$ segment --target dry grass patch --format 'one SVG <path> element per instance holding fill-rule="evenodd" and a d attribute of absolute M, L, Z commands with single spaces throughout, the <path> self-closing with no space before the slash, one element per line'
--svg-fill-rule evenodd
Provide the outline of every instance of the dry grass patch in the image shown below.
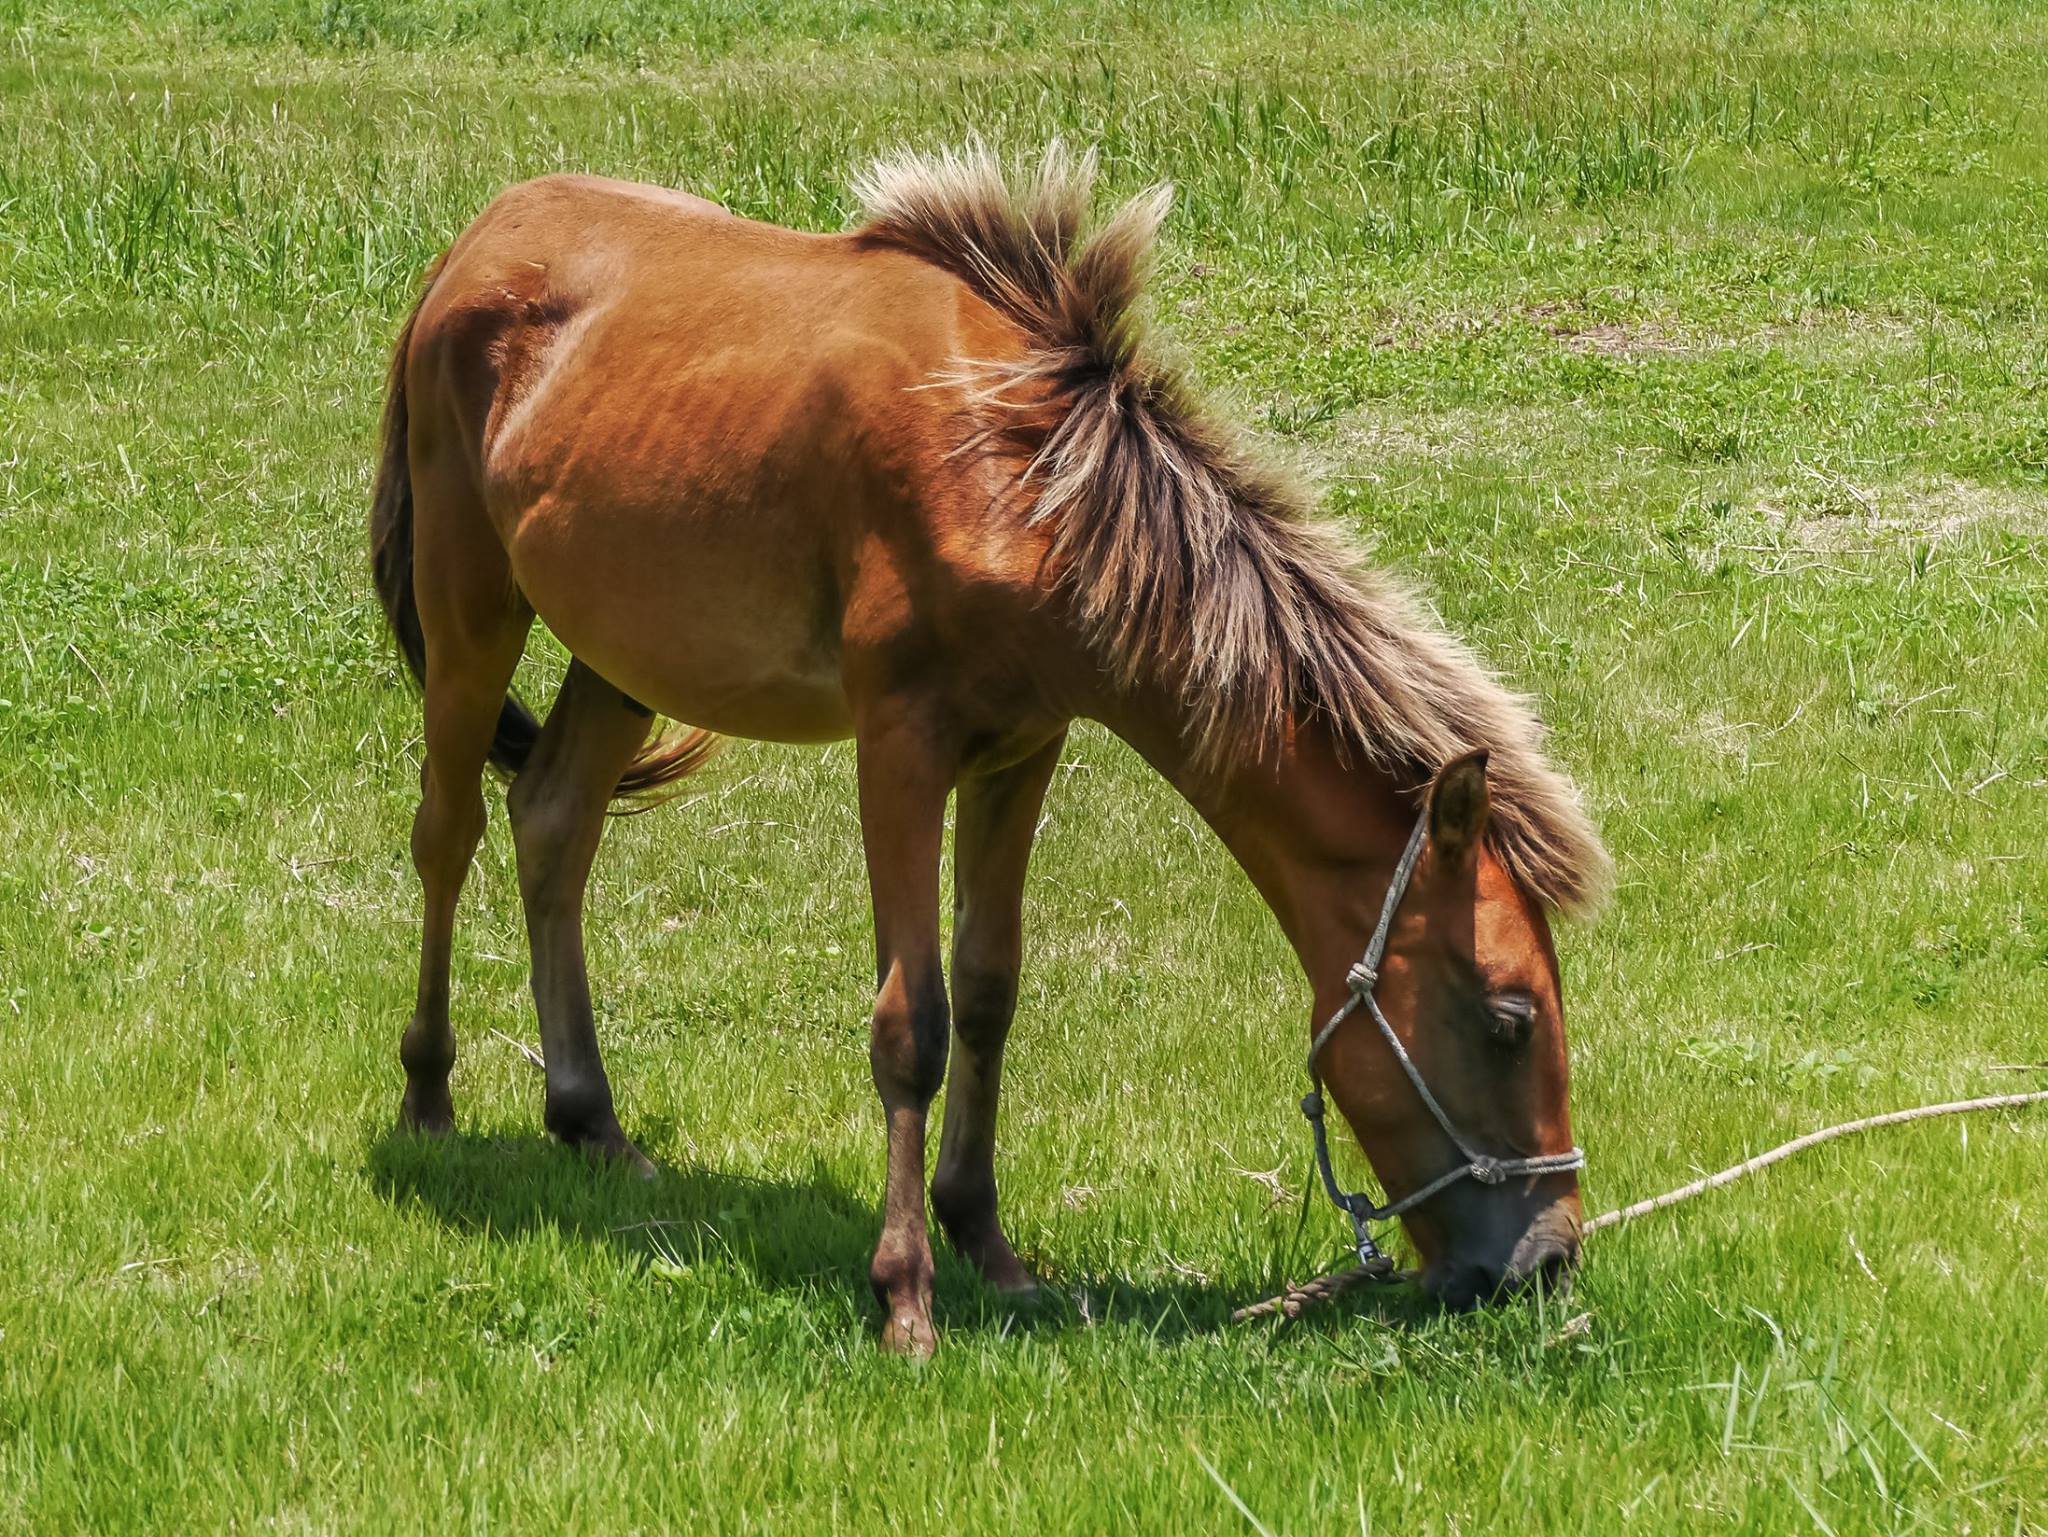
<path fill-rule="evenodd" d="M 1793 546 L 1818 552 L 1845 553 L 1915 541 L 1937 543 L 1975 532 L 2004 532 L 2032 538 L 2048 536 L 2048 492 L 2017 486 L 2000 486 L 1940 475 L 1865 487 L 1842 475 L 1809 465 L 1797 478 L 1767 484 L 1756 494 L 1756 511 Z"/>

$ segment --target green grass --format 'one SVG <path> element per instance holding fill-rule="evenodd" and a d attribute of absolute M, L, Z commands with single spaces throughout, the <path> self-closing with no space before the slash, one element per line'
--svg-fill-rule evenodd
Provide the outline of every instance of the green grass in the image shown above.
<path fill-rule="evenodd" d="M 1359 1302 L 1282 1330 L 1223 1328 L 1228 1308 L 1339 1256 L 1339 1219 L 1299 1205 L 1308 1149 L 1294 1104 L 1307 998 L 1284 944 L 1211 837 L 1118 743 L 1084 729 L 1055 788 L 1027 899 L 1031 939 L 999 1161 L 1012 1233 L 1057 1285 L 1046 1310 L 1013 1317 L 942 1257 L 939 1359 L 921 1370 L 877 1355 L 865 1278 L 883 1151 L 865 1060 L 867 917 L 847 749 L 738 748 L 678 807 L 612 829 L 589 923 L 604 1035 L 628 1130 L 670 1171 L 650 1186 L 594 1174 L 540 1138 L 538 1080 L 496 1032 L 532 1035 L 509 844 L 497 813 L 465 906 L 457 971 L 460 1135 L 435 1148 L 391 1137 L 418 919 L 404 836 L 416 790 L 418 721 L 368 601 L 362 528 L 385 348 L 422 265 L 505 181 L 563 166 L 666 181 L 813 228 L 843 224 L 849 172 L 896 144 L 1096 142 L 1115 190 L 1178 181 L 1157 301 L 1202 372 L 1326 477 L 1329 504 L 1543 706 L 1618 855 L 1623 885 L 1603 922 L 1562 938 L 1589 1209 L 1601 1210 L 1862 1110 L 2040 1082 L 1989 1067 L 2048 1057 L 2048 640 L 2048 21 L 2023 4 L 1413 4 L 800 3 L 0 1 L 0 1526 L 16 1530 L 1250 1530 L 1238 1502 L 1270 1531 L 2048 1531 L 2048 1115 L 1945 1122 L 1830 1146 L 1742 1188 L 1599 1239 L 1568 1307 L 1443 1319 L 1401 1299 Z"/>

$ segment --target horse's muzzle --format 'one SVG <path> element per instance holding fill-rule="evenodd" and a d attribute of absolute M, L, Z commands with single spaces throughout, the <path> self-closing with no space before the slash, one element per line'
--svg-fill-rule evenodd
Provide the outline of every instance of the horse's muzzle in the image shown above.
<path fill-rule="evenodd" d="M 1483 1304 L 1502 1303 L 1535 1290 L 1556 1298 L 1568 1292 L 1581 1255 L 1577 1203 L 1559 1201 L 1538 1216 L 1528 1227 L 1504 1260 L 1489 1262 L 1449 1258 L 1427 1268 L 1421 1279 L 1424 1289 L 1447 1307 L 1460 1312 Z"/>

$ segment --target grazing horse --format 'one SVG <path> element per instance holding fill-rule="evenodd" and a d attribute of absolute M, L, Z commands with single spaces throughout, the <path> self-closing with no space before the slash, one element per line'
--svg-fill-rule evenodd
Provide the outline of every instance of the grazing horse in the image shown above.
<path fill-rule="evenodd" d="M 925 1181 L 927 1106 L 949 1087 L 930 1205 L 951 1240 L 997 1289 L 1033 1286 L 999 1221 L 994 1158 L 1002 1054 L 1018 996 L 1022 890 L 1038 814 L 1071 720 L 1099 720 L 1139 751 L 1201 814 L 1245 870 L 1298 953 L 1321 1022 L 1353 993 L 1346 975 L 1395 891 L 1373 998 L 1384 1035 L 1353 1021 L 1324 1041 L 1315 1068 L 1390 1193 L 1419 1192 L 1474 1148 L 1538 1162 L 1570 1148 L 1566 1053 L 1549 912 L 1587 907 L 1606 878 L 1606 856 L 1528 708 L 1309 513 L 1309 499 L 1218 420 L 1148 336 L 1139 304 L 1167 188 L 1090 219 L 1093 161 L 1055 149 L 1014 180 L 982 153 L 885 162 L 861 184 L 865 221 L 840 235 L 757 224 L 676 190 L 554 175 L 503 192 L 438 262 L 393 355 L 371 531 L 375 584 L 404 658 L 424 687 L 424 782 L 411 843 L 426 902 L 416 1009 L 401 1041 L 403 1126 L 434 1134 L 452 1126 L 449 960 L 457 898 L 486 820 L 479 782 L 488 763 L 506 776 L 553 1134 L 591 1153 L 645 1166 L 617 1119 L 593 1024 L 581 929 L 586 883 L 613 799 L 672 783 L 701 765 L 719 736 L 816 743 L 852 737 L 877 944 L 870 1064 L 887 1122 L 886 1199 L 870 1272 L 890 1349 L 934 1348 Z M 1554 1167 L 1516 1177 L 1454 1181 L 1403 1215 L 1430 1289 L 1459 1306 L 1565 1273 L 1577 1258 L 1577 1176 Z M 575 658 L 543 725 L 507 692 L 536 614 Z M 957 794 L 951 988 L 940 946 L 939 873 L 946 802 Z M 1395 1031 L 1442 1112 L 1432 1117 L 1397 1051 Z M 1420 860 L 1395 876 L 1413 827 Z M 654 711 L 690 727 L 656 733 Z"/>

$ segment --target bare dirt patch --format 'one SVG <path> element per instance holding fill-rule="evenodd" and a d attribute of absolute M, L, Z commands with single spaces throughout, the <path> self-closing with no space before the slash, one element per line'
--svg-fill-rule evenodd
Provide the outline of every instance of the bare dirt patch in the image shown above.
<path fill-rule="evenodd" d="M 1756 498 L 1759 513 L 1783 529 L 1789 543 L 1814 551 L 1844 551 L 1907 540 L 1943 541 L 1980 529 L 2038 537 L 2048 536 L 2048 492 L 1942 477 L 1864 487 L 1847 477 L 1814 468 L 1800 478 L 1764 487 Z"/>
<path fill-rule="evenodd" d="M 1449 460 L 1482 454 L 1514 463 L 1534 456 L 1537 451 L 1553 452 L 1564 429 L 1555 412 L 1533 407 L 1494 409 L 1465 407 L 1425 413 L 1361 410 L 1337 424 L 1330 453 L 1337 464 L 1366 465 L 1404 459 Z"/>
<path fill-rule="evenodd" d="M 1599 320 L 1586 313 L 1580 305 L 1567 301 L 1545 301 L 1529 307 L 1525 315 L 1561 346 L 1570 351 L 1620 358 L 1678 353 L 1688 350 L 1692 344 L 1655 322 L 1647 320 L 1620 322 Z"/>

